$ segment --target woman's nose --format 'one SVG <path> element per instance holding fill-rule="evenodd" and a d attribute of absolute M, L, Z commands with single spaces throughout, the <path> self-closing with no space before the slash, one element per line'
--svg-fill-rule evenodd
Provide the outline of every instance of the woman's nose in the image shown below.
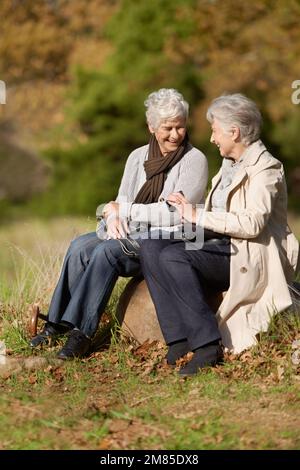
<path fill-rule="evenodd" d="M 172 128 L 171 133 L 171 135 L 170 135 L 173 139 L 177 139 L 179 134 L 177 129 L 176 128 Z"/>

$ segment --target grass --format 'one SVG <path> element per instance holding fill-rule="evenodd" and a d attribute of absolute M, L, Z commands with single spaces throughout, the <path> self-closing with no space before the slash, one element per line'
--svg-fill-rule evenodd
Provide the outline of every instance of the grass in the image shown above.
<path fill-rule="evenodd" d="M 30 374 L 10 378 L 5 384 L 3 392 L 9 393 L 9 399 L 2 394 L 0 406 L 2 412 L 0 438 L 3 448 L 8 449 L 102 449 L 256 449 L 299 449 L 299 387 L 296 383 L 264 386 L 254 377 L 243 383 L 239 381 L 221 377 L 217 371 L 209 371 L 186 381 L 179 381 L 174 371 L 162 376 L 151 373 L 145 377 L 132 372 L 129 367 L 120 369 L 118 365 L 102 368 L 101 361 L 87 360 L 65 365 L 60 369 L 39 373 L 34 383 Z M 57 431 L 60 437 L 57 441 Z"/>
<path fill-rule="evenodd" d="M 135 344 L 114 334 L 110 347 L 96 352 L 87 359 L 63 363 L 54 358 L 59 345 L 33 354 L 47 359 L 45 366 L 35 370 L 23 370 L 0 380 L 0 449 L 179 449 L 299 449 L 300 401 L 299 366 L 291 364 L 292 341 L 300 338 L 300 317 L 297 311 L 274 317 L 268 332 L 261 335 L 258 346 L 237 356 L 227 355 L 224 366 L 205 370 L 200 374 L 187 380 L 178 378 L 177 371 L 169 368 L 164 364 L 165 347 L 159 344 L 143 345 L 143 356 Z M 63 255 L 69 242 L 75 235 L 94 228 L 93 220 L 61 219 L 45 224 L 39 221 L 25 222 L 2 228 L 0 234 L 1 267 L 5 275 L 1 282 L 1 338 L 9 349 L 9 357 L 31 356 L 32 352 L 27 345 L 28 335 L 26 327 L 29 315 L 28 310 L 31 302 L 38 301 L 46 311 L 59 271 Z M 116 286 L 107 312 L 112 315 L 123 286 L 122 282 Z"/>

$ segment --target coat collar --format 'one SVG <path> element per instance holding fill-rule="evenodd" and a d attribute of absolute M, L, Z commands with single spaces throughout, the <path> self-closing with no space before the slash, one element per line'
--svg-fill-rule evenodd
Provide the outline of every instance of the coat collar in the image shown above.
<path fill-rule="evenodd" d="M 234 188 L 240 184 L 247 174 L 247 167 L 255 165 L 259 159 L 262 153 L 266 152 L 267 150 L 265 146 L 261 140 L 257 140 L 257 141 L 253 143 L 246 149 L 242 155 L 243 160 L 241 162 L 240 167 L 234 177 L 232 182 L 230 186 L 230 193 Z M 214 190 L 219 182 L 221 178 L 222 172 L 222 167 L 219 171 L 212 179 L 212 186 L 211 190 L 208 195 L 206 207 L 210 206 L 211 196 Z"/>
<path fill-rule="evenodd" d="M 265 146 L 261 140 L 257 140 L 257 141 L 253 143 L 248 147 L 246 149 L 242 156 L 243 161 L 241 162 L 241 166 L 245 168 L 246 167 L 255 165 L 263 152 L 267 151 L 267 150 Z"/>

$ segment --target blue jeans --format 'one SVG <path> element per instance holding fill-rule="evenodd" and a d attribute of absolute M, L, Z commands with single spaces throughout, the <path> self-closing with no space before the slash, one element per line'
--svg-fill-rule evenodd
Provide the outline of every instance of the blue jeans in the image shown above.
<path fill-rule="evenodd" d="M 159 240 L 144 240 L 141 245 L 141 262 L 142 270 L 155 306 L 161 329 L 167 344 L 186 338 L 192 351 L 206 344 L 220 339 L 217 321 L 214 313 L 206 302 L 205 291 L 208 287 L 211 291 L 228 290 L 230 278 L 230 239 L 214 244 L 206 241 L 202 248 L 197 250 L 186 250 L 185 243 L 181 241 Z"/>
<path fill-rule="evenodd" d="M 119 240 L 99 240 L 95 232 L 83 235 L 72 241 L 65 257 L 60 276 L 51 301 L 48 314 L 48 321 L 55 323 L 68 322 L 83 332 L 86 336 L 91 337 L 95 334 L 102 314 L 117 280 L 118 276 L 128 277 L 140 275 L 140 267 L 139 256 L 130 256 L 124 253 Z M 132 246 L 128 244 L 128 250 L 132 251 Z"/>

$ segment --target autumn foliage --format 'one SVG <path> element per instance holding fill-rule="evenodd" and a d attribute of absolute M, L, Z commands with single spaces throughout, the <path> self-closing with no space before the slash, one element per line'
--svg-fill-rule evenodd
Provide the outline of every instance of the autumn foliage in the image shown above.
<path fill-rule="evenodd" d="M 151 2 L 130 0 L 25 0 L 2 0 L 1 7 L 0 76 L 8 85 L 8 102 L 0 120 L 2 130 L 13 132 L 25 146 L 29 144 L 47 161 L 52 177 L 44 189 L 44 196 L 31 206 L 34 210 L 46 213 L 80 212 L 93 214 L 98 203 L 115 197 L 126 156 L 133 148 L 146 142 L 148 137 L 145 123 L 143 102 L 150 91 L 163 87 L 176 87 L 183 93 L 191 104 L 190 136 L 194 144 L 199 146 L 208 155 L 212 174 L 220 164 L 216 151 L 209 145 L 209 127 L 204 115 L 209 101 L 224 92 L 242 92 L 253 98 L 259 105 L 264 117 L 263 139 L 275 156 L 284 162 L 288 176 L 291 206 L 296 208 L 299 195 L 300 166 L 298 162 L 300 107 L 292 103 L 292 83 L 299 78 L 300 32 L 300 3 L 296 0 L 252 0 L 251 5 L 241 0 L 151 0 Z M 14 199 L 12 194 L 7 194 L 7 200 Z"/>

